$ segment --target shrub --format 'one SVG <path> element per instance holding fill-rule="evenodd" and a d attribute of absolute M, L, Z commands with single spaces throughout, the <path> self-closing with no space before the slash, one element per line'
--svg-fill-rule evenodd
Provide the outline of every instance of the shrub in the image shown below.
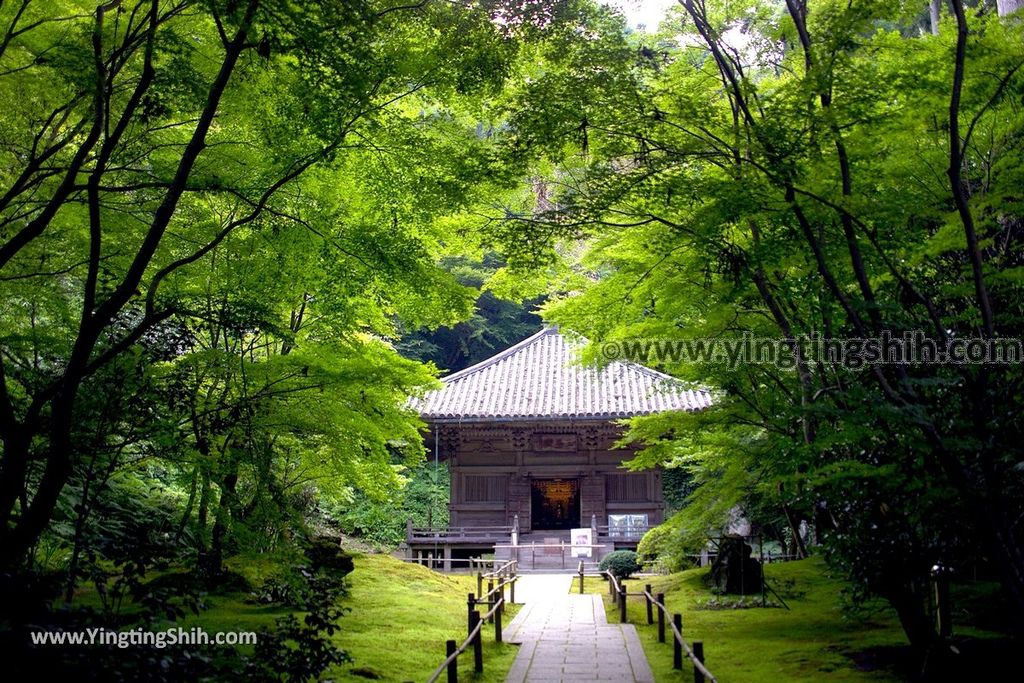
<path fill-rule="evenodd" d="M 609 571 L 618 579 L 625 579 L 640 569 L 637 553 L 627 550 L 618 550 L 609 554 L 602 559 L 599 566 L 602 571 Z"/>

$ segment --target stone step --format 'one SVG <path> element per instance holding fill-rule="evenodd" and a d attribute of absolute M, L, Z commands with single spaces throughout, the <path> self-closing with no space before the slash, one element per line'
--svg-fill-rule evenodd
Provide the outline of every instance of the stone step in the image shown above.
<path fill-rule="evenodd" d="M 580 561 L 582 560 L 586 571 L 596 570 L 599 563 L 598 558 L 581 558 L 572 556 L 569 546 L 563 550 L 555 546 L 549 548 L 521 548 L 518 552 L 518 570 L 523 571 L 534 570 L 576 572 Z M 495 560 L 499 563 L 506 562 L 515 557 L 510 549 L 499 549 L 495 554 Z"/>

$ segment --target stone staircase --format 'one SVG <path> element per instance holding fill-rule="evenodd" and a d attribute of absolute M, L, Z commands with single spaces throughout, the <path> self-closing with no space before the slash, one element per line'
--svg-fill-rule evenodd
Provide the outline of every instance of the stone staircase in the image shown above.
<path fill-rule="evenodd" d="M 598 565 L 601 557 L 611 551 L 611 548 L 594 548 L 591 558 L 573 557 L 569 531 L 541 531 L 519 535 L 519 547 L 498 547 L 495 551 L 495 560 L 499 565 L 512 559 L 518 559 L 518 571 L 522 573 L 574 573 L 578 571 L 579 562 L 583 560 L 585 572 L 598 572 Z"/>

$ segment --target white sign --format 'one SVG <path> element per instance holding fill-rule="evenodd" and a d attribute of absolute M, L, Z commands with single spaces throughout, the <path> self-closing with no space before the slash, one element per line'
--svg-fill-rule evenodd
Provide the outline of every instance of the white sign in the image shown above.
<path fill-rule="evenodd" d="M 588 558 L 592 557 L 592 550 L 591 546 L 593 542 L 592 529 L 590 528 L 571 529 L 571 557 L 583 557 Z"/>

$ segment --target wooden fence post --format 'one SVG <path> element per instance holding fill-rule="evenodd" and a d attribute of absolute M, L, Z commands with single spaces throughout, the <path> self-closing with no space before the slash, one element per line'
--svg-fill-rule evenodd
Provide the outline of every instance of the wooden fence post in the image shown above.
<path fill-rule="evenodd" d="M 682 668 L 682 646 L 677 637 L 673 633 L 673 668 L 678 670 Z M 682 633 L 682 619 L 681 614 L 673 614 L 673 623 L 681 636 Z"/>
<path fill-rule="evenodd" d="M 448 664 L 447 671 L 447 677 L 448 683 L 457 683 L 457 656 Z M 451 656 L 457 651 L 457 644 L 455 640 L 446 640 L 446 658 Z"/>
<path fill-rule="evenodd" d="M 932 568 L 931 573 L 933 585 L 935 610 L 937 619 L 937 630 L 940 638 L 949 638 L 952 634 L 951 615 L 950 582 L 949 570 L 940 563 Z"/>
<path fill-rule="evenodd" d="M 502 615 L 504 603 L 503 598 L 499 598 L 494 611 L 495 641 L 501 644 L 502 640 Z"/>
<path fill-rule="evenodd" d="M 645 587 L 645 598 L 646 608 L 647 624 L 649 625 L 653 624 L 653 605 L 650 597 L 652 588 L 650 584 L 646 584 Z"/>
<path fill-rule="evenodd" d="M 482 574 L 478 569 L 477 574 L 477 590 L 476 595 L 483 595 L 482 584 Z"/>
<path fill-rule="evenodd" d="M 468 622 L 466 623 L 471 623 L 473 610 L 474 612 L 476 605 L 475 593 L 468 593 L 467 602 L 467 608 Z"/>
<path fill-rule="evenodd" d="M 704 663 L 704 650 L 702 641 L 693 641 L 692 646 L 694 656 L 699 662 Z M 694 683 L 704 683 L 705 678 L 700 669 L 695 666 L 694 669 Z"/>
<path fill-rule="evenodd" d="M 478 673 L 483 672 L 483 661 L 482 638 L 482 633 L 478 631 L 474 637 L 473 641 L 474 657 L 474 670 Z M 479 625 L 480 619 L 480 613 L 477 609 L 470 613 L 470 634 Z"/>
<path fill-rule="evenodd" d="M 494 584 L 493 579 L 488 579 L 487 589 L 488 601 L 493 604 L 496 599 L 494 595 Z M 489 619 L 493 622 L 493 616 Z"/>
<path fill-rule="evenodd" d="M 618 602 L 619 600 L 620 623 L 626 623 L 628 619 L 627 616 L 627 593 L 625 581 L 624 581 L 620 583 Z"/>
<path fill-rule="evenodd" d="M 665 642 L 665 613 L 662 609 L 658 609 L 658 642 L 663 643 Z M 656 595 L 657 602 L 664 606 L 664 593 L 660 593 Z"/>

